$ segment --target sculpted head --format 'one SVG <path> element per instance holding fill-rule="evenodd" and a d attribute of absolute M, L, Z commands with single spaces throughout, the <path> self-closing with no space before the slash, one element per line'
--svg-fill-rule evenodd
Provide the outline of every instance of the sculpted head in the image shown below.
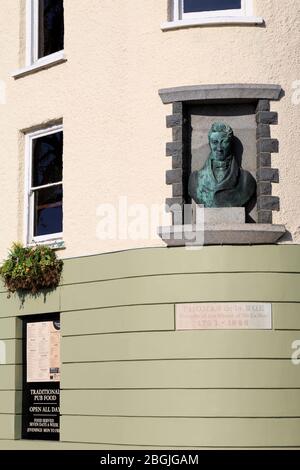
<path fill-rule="evenodd" d="M 231 149 L 233 136 L 233 132 L 232 128 L 228 125 L 224 123 L 218 122 L 214 122 L 209 132 L 208 136 L 212 157 L 215 160 L 224 161 L 231 153 Z"/>

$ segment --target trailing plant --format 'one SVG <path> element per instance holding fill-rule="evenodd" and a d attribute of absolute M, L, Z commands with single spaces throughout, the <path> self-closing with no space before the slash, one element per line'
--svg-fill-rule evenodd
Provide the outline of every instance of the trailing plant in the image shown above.
<path fill-rule="evenodd" d="M 57 258 L 55 251 L 44 245 L 39 245 L 32 247 L 24 247 L 19 243 L 14 243 L 9 253 L 8 257 L 0 268 L 0 274 L 8 291 L 11 292 L 19 291 L 35 293 L 44 288 L 56 288 L 60 281 L 63 266 L 63 262 Z"/>

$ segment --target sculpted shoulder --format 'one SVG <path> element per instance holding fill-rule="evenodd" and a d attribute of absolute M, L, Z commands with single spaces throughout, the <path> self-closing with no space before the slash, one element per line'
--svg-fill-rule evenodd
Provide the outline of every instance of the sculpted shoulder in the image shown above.
<path fill-rule="evenodd" d="M 232 129 L 228 124 L 220 122 L 214 122 L 208 134 L 208 139 L 211 152 L 203 168 L 198 171 L 193 171 L 189 179 L 189 193 L 192 199 L 198 204 L 204 204 L 205 207 L 241 207 L 246 205 L 255 194 L 256 190 L 256 182 L 254 177 L 247 171 L 242 169 L 236 160 L 235 156 L 232 151 L 233 147 L 232 143 L 234 134 Z"/>

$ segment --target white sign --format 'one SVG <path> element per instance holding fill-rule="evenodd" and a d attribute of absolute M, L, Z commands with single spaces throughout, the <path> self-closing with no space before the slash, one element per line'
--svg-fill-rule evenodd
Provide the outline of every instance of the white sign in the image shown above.
<path fill-rule="evenodd" d="M 263 330 L 272 329 L 272 305 L 269 303 L 191 303 L 187 304 L 176 304 L 175 308 L 176 318 L 176 330 L 191 330 L 198 329 L 202 330 L 217 329 L 228 329 L 232 330 L 245 329 L 261 329 Z"/>
<path fill-rule="evenodd" d="M 48 321 L 42 322 L 27 323 L 27 382 L 56 382 L 60 381 L 60 330 L 58 322 Z"/>

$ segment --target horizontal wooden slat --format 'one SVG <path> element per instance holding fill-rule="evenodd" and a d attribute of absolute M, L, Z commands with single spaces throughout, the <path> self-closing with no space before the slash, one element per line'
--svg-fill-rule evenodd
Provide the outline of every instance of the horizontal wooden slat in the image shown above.
<path fill-rule="evenodd" d="M 288 390 L 219 390 L 215 389 L 205 390 L 178 390 L 64 390 L 61 394 L 61 412 L 65 415 L 133 416 L 206 417 L 291 417 L 300 416 L 300 389 Z"/>
<path fill-rule="evenodd" d="M 21 390 L 22 386 L 22 366 L 8 365 L 0 365 L 0 390 Z"/>
<path fill-rule="evenodd" d="M 222 447 L 231 446 L 258 446 L 262 447 L 269 446 L 300 446 L 300 419 L 290 419 L 286 418 L 278 419 L 239 419 L 229 418 L 225 419 L 211 418 L 127 418 L 62 416 L 61 437 L 64 441 L 80 442 L 119 443 L 133 445 L 186 446 L 218 446 Z"/>
<path fill-rule="evenodd" d="M 0 414 L 0 439 L 15 439 L 15 437 L 19 430 L 20 420 L 20 416 L 15 416 L 14 414 L 8 415 L 10 414 Z"/>
<path fill-rule="evenodd" d="M 0 391 L 0 415 L 3 414 L 8 414 L 21 413 L 21 392 L 7 391 Z"/>
<path fill-rule="evenodd" d="M 276 302 L 273 306 L 273 323 L 275 329 L 290 330 L 300 330 L 300 303 L 282 303 L 276 304 Z"/>
<path fill-rule="evenodd" d="M 151 450 L 151 449 L 156 450 L 157 446 L 154 447 L 150 446 L 126 446 L 109 444 L 105 443 L 101 444 L 78 443 L 55 441 L 21 440 L 0 440 L 0 450 L 14 450 L 12 451 L 20 450 L 95 450 L 107 450 L 109 445 L 109 450 L 146 450 L 144 449 Z M 168 451 L 173 449 L 178 450 L 178 448 L 168 447 Z M 185 448 L 180 446 L 180 450 Z"/>
<path fill-rule="evenodd" d="M 162 248 L 139 249 L 115 253 L 69 259 L 64 261 L 63 283 L 67 284 L 90 281 L 121 278 L 135 276 L 141 276 L 174 273 L 228 272 L 300 272 L 300 246 L 277 246 L 219 246 L 205 247 L 200 250 L 189 251 L 184 248 L 173 248 L 169 250 Z"/>
<path fill-rule="evenodd" d="M 0 340 L 0 345 L 1 357 L 3 352 L 4 356 L 4 358 L 0 357 L 0 361 L 5 361 L 6 364 L 21 364 L 22 362 L 22 340 L 18 339 L 13 339 L 9 340 Z"/>
<path fill-rule="evenodd" d="M 60 287 L 54 290 L 46 293 L 42 292 L 34 296 L 30 295 L 26 295 L 23 300 L 16 294 L 12 294 L 10 298 L 8 298 L 6 293 L 0 293 L 0 317 L 20 316 L 41 313 L 60 312 Z"/>
<path fill-rule="evenodd" d="M 115 334 L 69 337 L 62 338 L 62 362 L 88 362 L 114 360 L 166 359 L 238 358 L 273 358 L 290 359 L 293 352 L 292 344 L 295 340 L 300 339 L 298 332 L 274 331 L 258 331 L 196 330 L 191 331 L 161 332 Z"/>
<path fill-rule="evenodd" d="M 140 306 L 124 307 L 108 308 L 92 310 L 64 312 L 61 317 L 62 325 L 62 333 L 64 336 L 73 335 L 79 335 L 100 333 L 119 332 L 137 331 L 174 330 L 174 305 L 142 305 Z"/>
<path fill-rule="evenodd" d="M 21 338 L 22 336 L 21 325 L 21 321 L 20 321 L 14 317 L 9 317 L 11 318 L 0 318 L 0 339 L 8 339 Z"/>
<path fill-rule="evenodd" d="M 216 274 L 193 274 L 147 277 L 65 286 L 61 289 L 61 310 L 74 310 L 114 306 L 183 302 L 220 301 L 237 301 L 296 302 L 300 301 L 300 274 L 252 273 L 229 274 L 220 273 Z"/>
<path fill-rule="evenodd" d="M 128 388 L 187 388 L 300 388 L 300 369 L 289 360 L 236 360 L 198 360 L 144 361 L 73 364 L 67 364 L 62 366 L 62 380 L 61 389 Z"/>

